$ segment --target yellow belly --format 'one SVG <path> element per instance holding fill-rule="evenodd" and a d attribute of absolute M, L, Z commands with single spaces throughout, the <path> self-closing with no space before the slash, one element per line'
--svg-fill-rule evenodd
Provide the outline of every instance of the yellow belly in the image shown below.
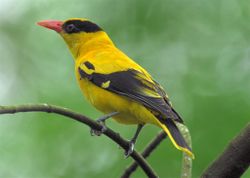
<path fill-rule="evenodd" d="M 79 81 L 79 83 L 80 87 L 83 93 L 90 102 L 92 105 L 105 114 L 117 111 L 119 112 L 119 114 L 113 117 L 117 122 L 125 124 L 142 124 L 149 123 L 160 126 L 158 121 L 152 113 L 142 105 L 139 103 L 124 96 L 121 96 L 117 94 L 110 92 L 95 85 L 86 79 L 82 79 L 77 81 Z"/>

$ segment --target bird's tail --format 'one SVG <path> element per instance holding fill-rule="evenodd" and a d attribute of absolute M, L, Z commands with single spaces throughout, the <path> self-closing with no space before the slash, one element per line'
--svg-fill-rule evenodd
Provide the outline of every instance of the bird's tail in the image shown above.
<path fill-rule="evenodd" d="M 161 120 L 161 126 L 163 130 L 164 130 L 176 148 L 184 152 L 192 158 L 194 159 L 194 154 L 193 154 L 191 149 L 186 142 L 178 128 L 172 119 L 168 118 L 167 119 Z"/>

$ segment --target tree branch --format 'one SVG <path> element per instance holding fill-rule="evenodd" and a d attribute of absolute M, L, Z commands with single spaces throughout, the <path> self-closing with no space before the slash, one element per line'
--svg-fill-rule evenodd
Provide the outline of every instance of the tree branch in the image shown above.
<path fill-rule="evenodd" d="M 27 105 L 9 106 L 0 106 L 0 114 L 12 114 L 20 112 L 42 112 L 53 113 L 65 116 L 74 120 L 78 121 L 87 125 L 93 129 L 101 131 L 100 130 L 102 129 L 102 125 L 91 119 L 90 119 L 83 115 L 72 111 L 68 109 L 52 105 L 44 104 L 31 104 Z M 148 177 L 150 177 L 154 178 L 158 177 L 151 167 L 141 155 L 134 150 L 131 156 L 138 164 L 143 170 Z M 122 138 L 119 134 L 108 128 L 107 129 L 104 133 L 107 136 L 118 144 L 126 151 L 129 147 L 129 142 Z"/>
<path fill-rule="evenodd" d="M 156 148 L 167 136 L 164 131 L 160 131 L 155 138 L 151 140 L 149 144 L 145 147 L 143 152 L 141 154 L 145 159 L 150 156 L 151 152 L 153 152 Z M 192 160 L 187 154 L 183 153 L 182 166 L 181 178 L 191 178 L 192 176 Z M 192 144 L 191 139 L 190 133 L 188 129 L 185 125 L 181 124 L 177 124 L 177 125 L 188 144 L 191 147 Z M 135 162 L 134 162 L 126 168 L 123 173 L 121 177 L 122 178 L 129 178 L 133 172 L 137 170 L 138 164 Z"/>
<path fill-rule="evenodd" d="M 248 123 L 247 127 L 235 138 L 232 140 L 224 152 L 220 155 L 218 159 L 213 162 L 204 172 L 202 175 L 202 178 L 229 178 L 227 177 L 234 178 L 238 178 L 249 168 L 250 162 L 250 123 Z"/>
<path fill-rule="evenodd" d="M 164 140 L 167 136 L 164 131 L 160 131 L 162 132 L 159 132 L 157 136 L 153 139 L 152 140 L 145 148 L 143 152 L 141 154 L 145 159 L 149 156 L 154 149 L 160 144 L 162 140 Z M 121 178 L 126 178 L 130 177 L 131 174 L 136 170 L 138 166 L 137 162 L 134 162 L 126 168 L 124 172 L 121 176 Z"/>

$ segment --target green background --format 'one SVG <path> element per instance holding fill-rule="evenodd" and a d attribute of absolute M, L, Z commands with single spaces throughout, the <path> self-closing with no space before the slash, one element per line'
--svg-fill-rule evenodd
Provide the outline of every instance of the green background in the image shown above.
<path fill-rule="evenodd" d="M 246 0 L 162 0 L 155 1 L 139 0 L 116 1 L 112 0 L 62 0 L 58 1 L 40 0 L 0 0 L 0 105 L 10 105 L 28 103 L 48 103 L 67 107 L 93 118 L 100 117 L 101 113 L 97 111 L 84 99 L 76 82 L 74 74 L 74 64 L 71 56 L 62 39 L 55 32 L 44 29 L 36 25 L 37 21 L 48 19 L 58 19 L 62 20 L 72 17 L 83 17 L 91 19 L 105 29 L 117 46 L 151 73 L 158 82 L 162 84 L 167 91 L 174 106 L 184 119 L 191 132 L 193 141 L 193 148 L 196 158 L 193 163 L 193 177 L 199 177 L 204 169 L 220 154 L 231 139 L 249 122 L 250 112 L 250 2 Z M 124 159 L 123 152 L 117 145 L 104 136 L 100 137 L 90 137 L 89 128 L 80 123 L 51 114 L 20 113 L 20 114 L 0 116 L 0 178 L 42 178 L 119 177 L 127 165 L 131 162 L 131 158 Z M 180 175 L 182 153 L 174 148 L 170 141 L 166 139 L 150 157 L 148 161 L 160 176 L 174 178 Z M 136 146 L 136 150 L 142 150 L 149 140 L 160 130 L 153 126 L 147 126 L 142 132 Z M 130 139 L 135 130 L 136 126 L 124 126 L 109 120 L 108 125 L 126 138 Z M 132 176 L 138 178 L 145 177 L 143 173 L 140 169 Z M 250 177 L 250 170 L 243 177 Z"/>

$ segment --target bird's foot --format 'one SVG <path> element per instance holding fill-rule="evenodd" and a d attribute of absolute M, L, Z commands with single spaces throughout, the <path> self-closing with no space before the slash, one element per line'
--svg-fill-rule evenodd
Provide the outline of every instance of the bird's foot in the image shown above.
<path fill-rule="evenodd" d="M 97 121 L 98 123 L 102 125 L 102 126 L 101 130 L 96 130 L 91 128 L 90 132 L 91 136 L 101 136 L 107 129 L 106 125 L 105 127 L 105 122 L 98 120 Z"/>
<path fill-rule="evenodd" d="M 126 150 L 124 154 L 125 156 L 125 158 L 127 158 L 133 153 L 135 144 L 133 140 L 129 141 L 129 146 L 128 150 Z"/>
<path fill-rule="evenodd" d="M 101 130 L 97 130 L 93 129 L 90 130 L 91 135 L 94 136 L 94 135 L 99 136 L 104 133 L 107 129 L 107 127 L 105 125 L 105 121 L 110 118 L 113 117 L 113 116 L 118 114 L 120 112 L 115 111 L 115 112 L 110 113 L 101 117 L 98 119 L 97 120 L 98 123 L 102 125 L 102 126 Z"/>

